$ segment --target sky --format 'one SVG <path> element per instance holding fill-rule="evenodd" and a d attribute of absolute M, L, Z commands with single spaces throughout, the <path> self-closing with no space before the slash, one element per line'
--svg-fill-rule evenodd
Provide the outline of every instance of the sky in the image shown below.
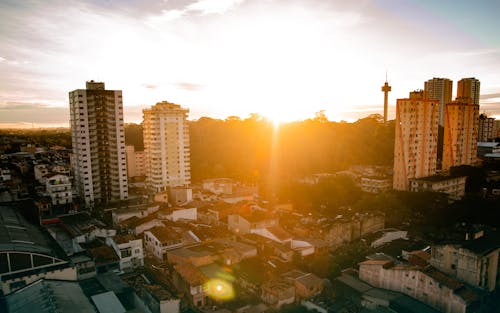
<path fill-rule="evenodd" d="M 104 81 L 107 89 L 123 91 L 125 121 L 139 123 L 142 119 L 142 110 L 162 101 L 174 102 L 190 109 L 189 118 L 239 116 L 243 118 L 255 113 L 280 121 L 304 120 L 323 110 L 329 119 L 352 121 L 370 114 L 383 112 L 383 96 L 381 89 L 387 75 L 392 91 L 389 96 L 389 118 L 393 118 L 396 99 L 407 97 L 410 91 L 423 88 L 425 80 L 435 77 L 445 77 L 454 80 L 454 95 L 458 79 L 476 76 L 481 82 L 480 112 L 500 118 L 500 20 L 497 15 L 500 10 L 500 1 L 424 0 L 361 0 L 357 1 L 315 0 L 151 0 L 37 1 L 0 0 L 0 126 L 23 127 L 68 126 L 69 116 L 68 91 L 84 88 L 87 80 Z"/>

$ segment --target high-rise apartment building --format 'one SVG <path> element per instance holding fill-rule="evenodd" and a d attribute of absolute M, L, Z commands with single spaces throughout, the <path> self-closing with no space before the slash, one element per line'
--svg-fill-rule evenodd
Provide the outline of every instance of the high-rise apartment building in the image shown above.
<path fill-rule="evenodd" d="M 106 90 L 103 82 L 88 81 L 85 89 L 77 89 L 69 93 L 70 113 L 70 120 L 72 140 L 75 186 L 80 196 L 88 207 L 128 198 L 128 182 L 126 168 L 125 143 L 124 131 L 122 94 L 121 90 Z"/>
<path fill-rule="evenodd" d="M 457 99 L 465 98 L 469 98 L 472 100 L 467 102 L 477 105 L 479 105 L 480 91 L 480 82 L 478 79 L 474 78 L 464 78 L 459 81 L 458 80 L 457 89 Z"/>
<path fill-rule="evenodd" d="M 496 137 L 495 130 L 495 118 L 489 117 L 488 118 L 485 114 L 481 114 L 479 117 L 478 134 L 478 141 L 481 142 L 493 141 Z"/>
<path fill-rule="evenodd" d="M 458 98 L 453 102 L 446 105 L 445 112 L 444 142 L 443 151 L 443 159 L 442 170 L 448 170 L 451 166 L 468 165 L 475 164 L 477 155 L 477 146 L 479 115 L 479 105 L 471 103 L 472 98 L 467 97 L 465 98 Z"/>
<path fill-rule="evenodd" d="M 396 106 L 396 125 L 395 136 L 393 188 L 399 190 L 408 190 L 409 185 L 408 180 L 411 178 L 419 178 L 436 174 L 437 154 L 438 128 L 439 118 L 439 100 L 428 100 L 423 90 L 411 92 L 409 99 L 398 99 Z"/>
<path fill-rule="evenodd" d="M 143 125 L 146 171 L 146 182 L 149 188 L 159 191 L 165 191 L 167 187 L 186 186 L 190 184 L 191 177 L 190 164 L 190 152 L 189 131 L 187 120 L 188 109 L 183 108 L 179 105 L 164 101 L 159 103 L 148 109 L 143 110 Z"/>
<path fill-rule="evenodd" d="M 451 103 L 452 99 L 452 90 L 453 84 L 452 80 L 445 78 L 434 78 L 425 82 L 424 90 L 426 93 L 428 98 L 432 100 L 439 100 L 439 125 L 444 127 L 444 113 L 446 104 Z"/>

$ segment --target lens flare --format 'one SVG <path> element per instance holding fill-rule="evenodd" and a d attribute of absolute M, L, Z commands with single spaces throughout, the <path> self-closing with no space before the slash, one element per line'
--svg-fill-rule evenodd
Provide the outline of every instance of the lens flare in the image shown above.
<path fill-rule="evenodd" d="M 221 301 L 225 300 L 229 300 L 234 298 L 234 291 L 233 287 L 231 283 L 225 280 L 216 278 L 217 279 L 211 279 L 205 283 L 204 288 L 205 293 L 209 296 L 215 300 Z"/>

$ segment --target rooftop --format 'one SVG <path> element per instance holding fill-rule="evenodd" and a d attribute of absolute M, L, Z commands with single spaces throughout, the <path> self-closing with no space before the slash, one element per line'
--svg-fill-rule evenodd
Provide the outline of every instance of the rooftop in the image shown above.
<path fill-rule="evenodd" d="M 57 253 L 50 240 L 40 229 L 26 221 L 22 215 L 12 207 L 4 206 L 0 206 L 0 251 L 17 251 L 30 252 L 44 254 L 53 256 L 57 256 Z"/>
<path fill-rule="evenodd" d="M 46 280 L 42 279 L 21 289 L 6 297 L 8 312 L 13 313 L 30 313 L 34 312 L 47 313 L 57 312 L 66 313 L 74 313 L 76 307 L 78 312 L 89 313 L 95 313 L 94 308 L 85 295 L 78 283 L 74 282 Z"/>

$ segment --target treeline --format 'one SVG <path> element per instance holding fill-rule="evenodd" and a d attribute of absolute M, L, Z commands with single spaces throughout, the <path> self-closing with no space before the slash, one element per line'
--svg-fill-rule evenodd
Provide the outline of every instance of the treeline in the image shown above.
<path fill-rule="evenodd" d="M 48 147 L 59 146 L 71 149 L 71 135 L 68 128 L 58 128 L 56 129 L 6 129 L 0 130 L 0 150 L 4 153 L 10 153 L 19 152 L 21 147 L 30 144 L 35 146 Z"/>
<path fill-rule="evenodd" d="M 270 183 L 320 172 L 333 172 L 345 169 L 352 165 L 363 164 L 391 165 L 393 161 L 394 125 L 393 121 L 386 126 L 378 115 L 370 116 L 353 123 L 328 121 L 321 113 L 316 118 L 298 122 L 289 123 L 276 127 L 269 121 L 257 115 L 253 115 L 245 119 L 231 117 L 224 120 L 205 118 L 190 122 L 191 154 L 191 164 L 193 181 L 211 177 L 229 177 L 249 182 Z"/>

